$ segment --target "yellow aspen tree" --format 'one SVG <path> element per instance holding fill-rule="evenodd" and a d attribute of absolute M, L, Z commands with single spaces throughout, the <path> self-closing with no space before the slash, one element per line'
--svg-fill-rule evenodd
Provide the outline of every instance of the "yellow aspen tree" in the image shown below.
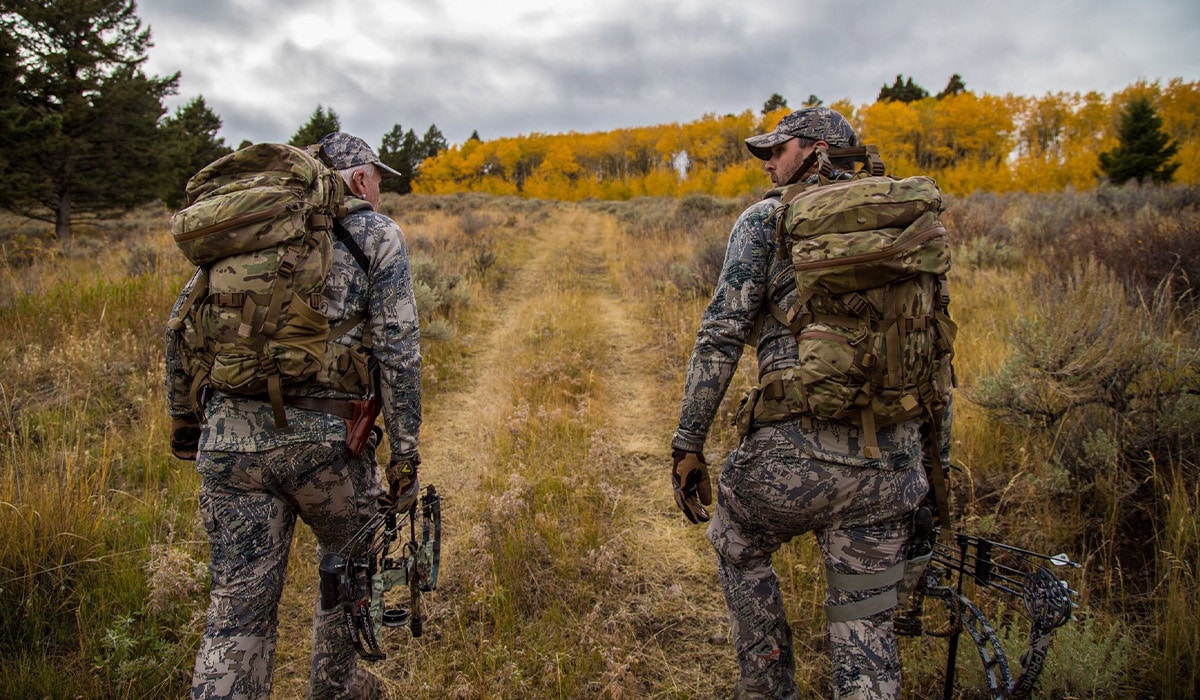
<path fill-rule="evenodd" d="M 860 135 L 864 143 L 876 145 L 891 173 L 901 176 L 917 174 L 917 147 L 920 137 L 921 125 L 919 115 L 909 104 L 897 101 L 879 101 L 864 107 L 861 111 L 862 124 Z"/>
<path fill-rule="evenodd" d="M 735 197 L 762 192 L 769 188 L 770 182 L 766 176 L 760 161 L 754 159 L 744 161 L 727 166 L 717 175 L 714 185 L 713 194 L 724 197 Z"/>
<path fill-rule="evenodd" d="M 422 194 L 445 194 L 458 191 L 454 176 L 454 162 L 458 157 L 458 146 L 452 146 L 433 157 L 426 159 L 421 165 L 417 175 L 412 182 L 412 192 Z"/>
<path fill-rule="evenodd" d="M 1066 137 L 1068 126 L 1074 118 L 1074 106 L 1078 97 L 1062 92 L 1048 94 L 1041 98 L 1008 97 L 1010 108 L 1017 130 L 1015 155 L 1010 164 L 1018 188 L 1029 192 L 1043 192 L 1061 189 L 1068 180 L 1069 175 L 1066 166 Z"/>
<path fill-rule="evenodd" d="M 676 181 L 675 194 L 679 196 L 690 194 L 713 194 L 718 173 L 706 166 L 700 165 L 692 168 L 685 179 Z"/>
<path fill-rule="evenodd" d="M 524 191 L 527 196 L 548 199 L 572 199 L 572 181 L 579 173 L 581 169 L 566 139 L 559 138 L 550 141 L 544 157 L 527 182 Z"/>
<path fill-rule="evenodd" d="M 1111 149 L 1117 142 L 1112 104 L 1106 96 L 1096 91 L 1076 96 L 1072 117 L 1067 126 L 1064 142 L 1064 153 L 1063 172 L 1065 183 L 1079 189 L 1091 188 L 1097 184 L 1100 171 L 1099 164 L 1099 153 Z"/>
<path fill-rule="evenodd" d="M 1159 103 L 1159 114 L 1163 121 L 1163 129 L 1178 145 L 1179 150 L 1173 160 L 1180 165 L 1174 175 L 1174 181 L 1191 185 L 1200 184 L 1200 81 L 1185 82 L 1180 78 L 1174 78 L 1163 88 Z"/>
<path fill-rule="evenodd" d="M 953 192 L 960 194 L 967 194 L 976 190 L 1003 189 L 1007 184 L 1007 157 L 1012 149 L 1013 120 L 1002 99 L 987 95 L 980 97 L 969 91 L 943 98 L 929 100 L 932 126 L 926 139 L 931 160 L 939 174 L 939 182 L 953 182 Z"/>

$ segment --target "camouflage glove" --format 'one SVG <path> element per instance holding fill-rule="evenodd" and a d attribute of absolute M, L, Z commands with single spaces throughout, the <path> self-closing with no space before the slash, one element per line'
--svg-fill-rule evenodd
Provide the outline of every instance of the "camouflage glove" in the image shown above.
<path fill-rule="evenodd" d="M 194 461 L 196 458 L 201 430 L 199 422 L 193 415 L 172 419 L 170 446 L 172 454 L 177 458 L 183 460 Z"/>
<path fill-rule="evenodd" d="M 705 506 L 712 504 L 712 492 L 707 463 L 702 454 L 675 449 L 672 454 L 674 465 L 672 471 L 672 480 L 676 504 L 691 523 L 707 522 L 711 518 Z"/>
<path fill-rule="evenodd" d="M 408 455 L 393 458 L 389 463 L 386 470 L 386 476 L 388 484 L 388 491 L 380 497 L 378 502 L 380 511 L 389 514 L 399 514 L 407 512 L 415 502 L 419 494 L 418 467 L 420 460 L 419 455 L 415 452 Z"/>

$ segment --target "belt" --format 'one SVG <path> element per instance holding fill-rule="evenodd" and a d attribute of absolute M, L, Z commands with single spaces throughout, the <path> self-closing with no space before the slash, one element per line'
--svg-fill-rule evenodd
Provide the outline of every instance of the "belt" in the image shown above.
<path fill-rule="evenodd" d="M 302 409 L 316 411 L 334 415 L 348 420 L 355 418 L 355 410 L 350 400 L 301 396 L 283 396 L 284 405 Z"/>

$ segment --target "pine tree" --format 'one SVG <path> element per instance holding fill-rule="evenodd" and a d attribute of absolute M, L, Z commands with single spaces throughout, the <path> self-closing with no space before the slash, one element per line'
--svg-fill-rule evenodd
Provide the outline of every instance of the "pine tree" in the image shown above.
<path fill-rule="evenodd" d="M 71 246 L 71 217 L 83 211 L 105 216 L 153 200 L 162 190 L 162 149 L 158 139 L 158 121 L 164 112 L 162 98 L 175 92 L 179 74 L 163 78 L 146 76 L 142 70 L 151 43 L 149 30 L 142 27 L 134 0 L 74 0 L 70 2 L 0 1 L 0 78 L 5 99 L 0 104 L 0 149 L 6 161 L 0 175 L 0 206 L 33 218 L 54 222 L 57 239 L 65 246 Z"/>
<path fill-rule="evenodd" d="M 773 93 L 763 105 L 761 114 L 765 115 L 779 109 L 788 107 L 786 99 L 777 93 Z"/>
<path fill-rule="evenodd" d="M 912 76 L 905 81 L 902 75 L 898 74 L 894 83 L 891 87 L 886 85 L 882 86 L 876 101 L 884 101 L 893 100 L 908 103 L 920 100 L 929 96 L 928 90 L 913 82 Z"/>
<path fill-rule="evenodd" d="M 379 152 L 380 161 L 399 172 L 401 176 L 385 179 L 381 185 L 381 190 L 403 194 L 411 193 L 411 183 L 423 158 L 423 146 L 413 130 L 404 131 L 400 124 L 396 124 L 384 137 Z"/>
<path fill-rule="evenodd" d="M 302 148 L 316 143 L 327 134 L 341 130 L 340 118 L 332 108 L 327 109 L 318 104 L 308 121 L 289 139 L 288 144 Z"/>
<path fill-rule="evenodd" d="M 449 144 L 439 129 L 435 125 L 431 124 L 421 141 L 423 149 L 422 155 L 422 159 L 435 157 L 439 153 L 447 149 Z"/>
<path fill-rule="evenodd" d="M 955 73 L 950 78 L 946 87 L 934 97 L 939 100 L 943 99 L 947 97 L 959 95 L 966 90 L 966 86 L 960 74 Z"/>
<path fill-rule="evenodd" d="M 1134 97 L 1123 111 L 1118 131 L 1119 145 L 1110 151 L 1099 154 L 1100 166 L 1111 183 L 1122 184 L 1134 178 L 1141 184 L 1148 178 L 1155 182 L 1163 183 L 1170 182 L 1179 164 L 1169 162 L 1178 150 L 1178 144 L 1170 141 L 1169 137 L 1162 129 L 1162 120 L 1147 97 Z"/>
<path fill-rule="evenodd" d="M 170 208 L 178 208 L 184 204 L 186 183 L 199 169 L 232 151 L 217 134 L 222 126 L 222 121 L 206 104 L 203 96 L 198 96 L 176 110 L 173 116 L 166 118 L 160 128 L 167 156 L 165 168 L 169 175 L 162 194 L 163 201 Z"/>

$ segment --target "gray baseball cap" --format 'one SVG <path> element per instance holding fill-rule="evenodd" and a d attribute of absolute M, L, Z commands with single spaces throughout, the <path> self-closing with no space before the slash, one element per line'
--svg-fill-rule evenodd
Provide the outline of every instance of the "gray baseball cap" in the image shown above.
<path fill-rule="evenodd" d="M 826 141 L 832 149 L 858 146 L 858 137 L 849 123 L 840 113 L 825 107 L 811 107 L 792 112 L 783 118 L 773 131 L 745 139 L 746 146 L 754 156 L 762 160 L 770 160 L 772 147 L 795 137 Z"/>
<path fill-rule="evenodd" d="M 381 172 L 383 179 L 400 176 L 399 172 L 381 162 L 371 147 L 362 138 L 343 132 L 333 132 L 325 136 L 319 141 L 319 145 L 335 169 L 342 170 L 369 163 L 375 165 Z"/>

